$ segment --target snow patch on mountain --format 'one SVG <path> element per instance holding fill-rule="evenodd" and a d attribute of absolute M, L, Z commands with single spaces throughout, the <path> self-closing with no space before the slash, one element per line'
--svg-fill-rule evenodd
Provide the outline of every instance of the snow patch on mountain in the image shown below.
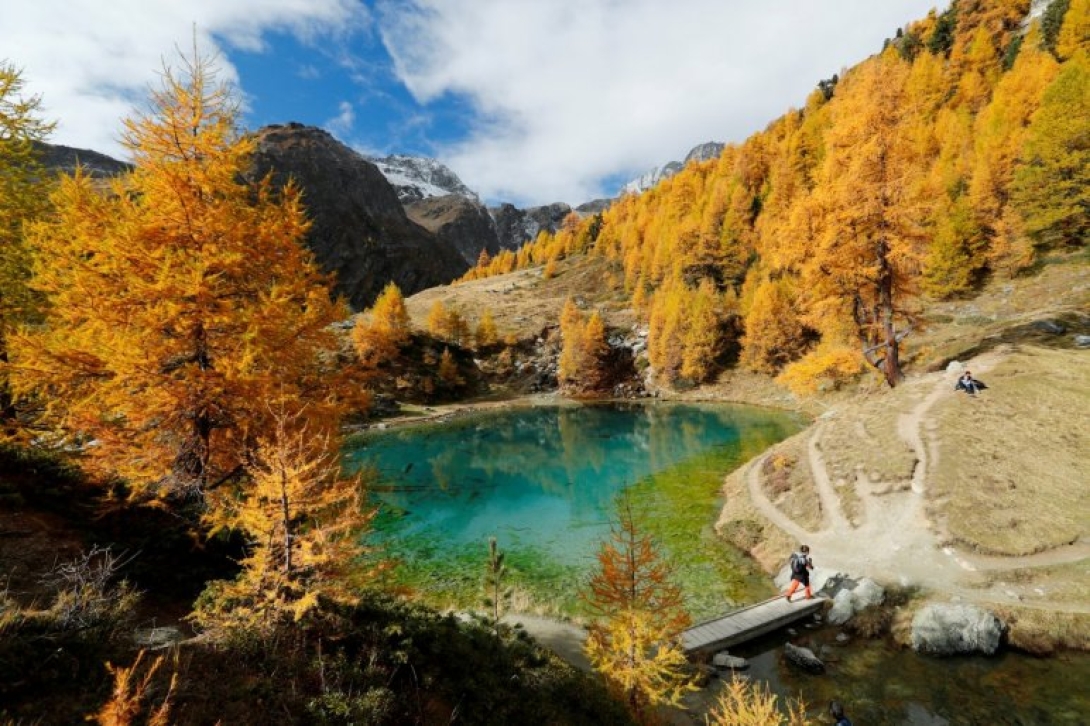
<path fill-rule="evenodd" d="M 704 161 L 718 157 L 724 149 L 724 144 L 717 142 L 706 142 L 693 147 L 683 161 L 670 161 L 661 167 L 657 167 L 630 181 L 622 187 L 621 193 L 638 194 L 655 186 L 664 179 L 671 177 L 679 172 L 691 161 Z"/>
<path fill-rule="evenodd" d="M 435 159 L 405 155 L 393 155 L 384 157 L 365 157 L 380 170 L 397 192 L 399 200 L 404 204 L 420 201 L 427 198 L 445 196 L 453 193 L 479 202 L 478 195 L 466 186 L 454 172 Z"/>

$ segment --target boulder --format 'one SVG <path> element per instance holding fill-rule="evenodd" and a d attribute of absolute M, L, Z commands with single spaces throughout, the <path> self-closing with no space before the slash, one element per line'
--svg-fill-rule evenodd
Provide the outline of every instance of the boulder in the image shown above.
<path fill-rule="evenodd" d="M 863 578 L 858 583 L 851 591 L 852 602 L 856 613 L 868 607 L 879 605 L 884 601 L 884 588 L 869 578 Z"/>
<path fill-rule="evenodd" d="M 1074 335 L 1074 342 L 1077 348 L 1090 348 L 1090 335 Z"/>
<path fill-rule="evenodd" d="M 788 663 L 808 673 L 815 674 L 821 674 L 825 672 L 825 665 L 810 649 L 803 647 L 796 646 L 787 642 L 784 646 L 784 656 Z"/>
<path fill-rule="evenodd" d="M 725 651 L 713 655 L 712 664 L 716 669 L 736 671 L 748 669 L 750 664 L 746 659 L 731 655 Z"/>
<path fill-rule="evenodd" d="M 991 655 L 997 651 L 1005 627 L 1004 623 L 993 613 L 972 605 L 951 603 L 934 603 L 926 606 L 917 613 L 912 622 L 911 639 L 912 648 L 917 652 L 940 656 L 979 653 Z"/>
<path fill-rule="evenodd" d="M 836 593 L 833 599 L 833 604 L 827 615 L 828 621 L 833 624 L 838 625 L 845 623 L 855 614 L 855 609 L 851 590 L 843 589 Z"/>

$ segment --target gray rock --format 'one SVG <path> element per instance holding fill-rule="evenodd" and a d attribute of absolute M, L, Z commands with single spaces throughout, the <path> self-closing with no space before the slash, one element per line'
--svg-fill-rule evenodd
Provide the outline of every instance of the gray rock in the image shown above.
<path fill-rule="evenodd" d="M 965 364 L 959 361 L 954 360 L 949 362 L 946 368 L 946 372 L 951 373 L 955 372 L 959 373 L 963 372 L 965 368 Z"/>
<path fill-rule="evenodd" d="M 833 599 L 833 604 L 827 615 L 828 621 L 833 624 L 838 625 L 845 623 L 855 614 L 855 609 L 851 590 L 843 589 L 836 593 Z"/>
<path fill-rule="evenodd" d="M 1090 348 L 1090 335 L 1078 335 L 1074 336 L 1075 347 L 1082 348 Z"/>
<path fill-rule="evenodd" d="M 563 203 L 520 209 L 508 203 L 504 203 L 497 207 L 490 207 L 488 210 L 494 222 L 496 235 L 500 248 L 505 249 L 516 250 L 526 242 L 534 240 L 541 231 L 556 232 L 560 227 L 565 217 L 572 212 L 571 207 Z"/>
<path fill-rule="evenodd" d="M 991 655 L 997 651 L 1005 627 L 1003 622 L 992 613 L 976 606 L 961 604 L 935 603 L 926 606 L 917 613 L 912 622 L 911 644 L 915 651 L 933 655 L 950 655 L 979 653 Z"/>
<path fill-rule="evenodd" d="M 874 581 L 869 578 L 862 578 L 851 592 L 852 600 L 856 613 L 865 608 L 882 604 L 884 600 L 884 589 Z"/>
<path fill-rule="evenodd" d="M 784 646 L 784 656 L 787 661 L 794 666 L 808 673 L 815 674 L 821 674 L 825 672 L 825 665 L 810 649 L 803 647 L 796 646 L 787 642 Z"/>
<path fill-rule="evenodd" d="M 743 658 L 731 655 L 724 651 L 713 656 L 712 665 L 719 669 L 728 670 L 744 670 L 749 668 L 749 662 Z"/>
<path fill-rule="evenodd" d="M 1054 335 L 1061 335 L 1065 333 L 1067 329 L 1063 324 L 1056 321 L 1045 319 L 1047 320 L 1039 320 L 1032 323 L 1031 327 L 1036 330 Z"/>
<path fill-rule="evenodd" d="M 181 642 L 184 638 L 179 628 L 171 626 L 136 630 L 133 634 L 134 643 L 144 649 L 154 650 L 166 648 Z"/>

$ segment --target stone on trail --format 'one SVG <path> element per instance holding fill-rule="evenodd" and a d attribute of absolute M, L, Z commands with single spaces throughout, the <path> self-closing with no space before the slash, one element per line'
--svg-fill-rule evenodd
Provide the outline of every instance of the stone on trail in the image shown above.
<path fill-rule="evenodd" d="M 884 588 L 873 580 L 869 578 L 862 578 L 856 586 L 851 591 L 852 600 L 856 613 L 868 607 L 879 605 L 884 601 Z"/>

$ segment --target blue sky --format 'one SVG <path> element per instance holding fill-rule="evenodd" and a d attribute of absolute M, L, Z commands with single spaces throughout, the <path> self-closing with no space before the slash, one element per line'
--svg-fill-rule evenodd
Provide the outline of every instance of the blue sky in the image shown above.
<path fill-rule="evenodd" d="M 47 117 L 59 122 L 51 141 L 125 157 L 118 140 L 121 120 L 140 107 L 164 60 L 171 62 L 196 39 L 201 51 L 218 53 L 222 78 L 238 86 L 247 128 L 292 121 L 321 126 L 363 154 L 422 154 L 441 159 L 488 202 L 509 201 L 523 206 L 563 201 L 573 205 L 616 193 L 621 182 L 684 154 L 703 141 L 739 142 L 790 108 L 800 106 L 816 83 L 876 52 L 897 28 L 949 2 L 928 0 L 783 0 L 764 4 L 747 0 L 241 0 L 1 0 L 0 58 L 21 66 L 29 92 L 41 95 Z"/>

